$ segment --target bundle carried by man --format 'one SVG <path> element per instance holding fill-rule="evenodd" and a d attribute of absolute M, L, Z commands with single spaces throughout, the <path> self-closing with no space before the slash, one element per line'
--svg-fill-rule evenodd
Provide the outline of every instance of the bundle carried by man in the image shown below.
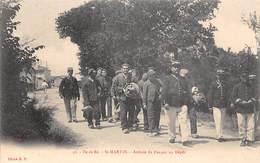
<path fill-rule="evenodd" d="M 136 83 L 132 82 L 128 83 L 127 83 L 123 89 L 123 91 L 126 97 L 133 99 L 136 99 L 141 97 L 141 93 L 139 87 Z"/>

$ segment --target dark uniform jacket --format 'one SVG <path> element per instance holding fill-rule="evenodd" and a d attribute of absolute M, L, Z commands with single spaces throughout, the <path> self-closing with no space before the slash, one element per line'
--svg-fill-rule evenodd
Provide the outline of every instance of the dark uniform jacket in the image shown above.
<path fill-rule="evenodd" d="M 77 79 L 74 77 L 68 77 L 68 76 L 64 78 L 63 79 L 60 84 L 59 88 L 59 92 L 63 97 L 68 98 L 79 98 L 80 96 L 78 84 Z"/>
<path fill-rule="evenodd" d="M 234 86 L 231 97 L 232 102 L 236 105 L 235 106 L 236 112 L 241 113 L 252 113 L 254 112 L 254 108 L 256 103 L 257 96 L 257 92 L 256 88 L 252 85 L 250 84 L 246 84 L 241 82 Z M 244 104 L 243 104 L 240 102 L 236 102 L 237 99 L 241 99 L 242 101 L 246 101 L 251 100 L 252 102 Z"/>
<path fill-rule="evenodd" d="M 94 104 L 98 102 L 99 97 L 100 93 L 100 88 L 101 90 L 99 82 L 95 79 L 94 80 L 90 78 L 88 78 L 85 82 L 84 86 L 83 84 L 82 92 L 83 98 L 84 100 L 83 105 L 86 106 Z"/>
<path fill-rule="evenodd" d="M 158 80 L 156 80 L 152 82 L 150 80 L 146 80 L 148 81 L 144 82 L 143 89 L 143 102 L 146 106 L 149 103 L 158 102 L 160 101 L 160 97 L 159 99 L 160 93 L 160 89 L 161 85 Z"/>
<path fill-rule="evenodd" d="M 188 83 L 186 79 L 179 76 L 176 76 L 172 74 L 168 76 L 167 76 L 164 82 L 162 89 L 162 99 L 163 101 L 171 106 L 178 107 L 189 104 L 190 99 L 191 97 L 190 92 L 188 89 Z"/>
<path fill-rule="evenodd" d="M 208 106 L 209 108 L 216 107 L 221 109 L 222 108 L 226 108 L 228 105 L 229 100 L 228 85 L 224 83 L 220 83 L 216 81 L 211 84 L 208 94 Z"/>

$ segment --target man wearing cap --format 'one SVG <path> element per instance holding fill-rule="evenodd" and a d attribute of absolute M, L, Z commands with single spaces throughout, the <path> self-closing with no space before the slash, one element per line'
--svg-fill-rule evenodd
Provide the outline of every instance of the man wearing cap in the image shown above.
<path fill-rule="evenodd" d="M 97 129 L 100 129 L 100 118 L 99 101 L 100 91 L 101 89 L 100 84 L 96 79 L 96 72 L 93 68 L 89 69 L 89 76 L 82 88 L 83 102 L 84 109 L 85 107 L 87 111 L 87 119 L 89 128 L 92 129 L 94 128 L 93 121 L 94 118 L 95 120 L 95 125 Z"/>
<path fill-rule="evenodd" d="M 208 106 L 211 112 L 212 111 L 213 112 L 213 116 L 215 124 L 216 129 L 217 137 L 218 142 L 222 142 L 226 140 L 223 138 L 223 134 L 224 122 L 229 99 L 228 90 L 228 86 L 226 82 L 226 74 L 224 70 L 220 69 L 218 69 L 216 73 L 216 81 L 213 82 L 210 86 L 208 94 Z"/>
<path fill-rule="evenodd" d="M 64 99 L 64 102 L 69 123 L 74 122 L 78 122 L 76 116 L 77 100 L 80 100 L 80 97 L 78 83 L 76 78 L 72 76 L 73 72 L 73 68 L 71 67 L 69 67 L 67 71 L 68 75 L 61 81 L 59 88 L 59 93 L 61 98 Z"/>
<path fill-rule="evenodd" d="M 181 136 L 182 144 L 185 146 L 189 144 L 188 140 L 189 132 L 187 122 L 188 111 L 188 107 L 183 100 L 186 99 L 187 93 L 190 92 L 186 89 L 188 88 L 182 87 L 187 84 L 181 82 L 186 82 L 185 79 L 181 80 L 179 74 L 181 65 L 179 61 L 175 61 L 172 63 L 171 70 L 171 74 L 167 76 L 164 82 L 162 89 L 162 101 L 164 104 L 165 111 L 168 121 L 168 126 L 169 142 L 171 143 L 175 143 L 176 133 L 176 119 L 178 119 L 180 126 L 181 132 Z"/>
<path fill-rule="evenodd" d="M 240 79 L 240 83 L 236 84 L 233 89 L 231 99 L 232 97 L 232 104 L 230 105 L 234 105 L 235 108 L 237 113 L 237 117 L 239 130 L 239 134 L 242 139 L 240 146 L 244 146 L 252 144 L 254 141 L 255 137 L 254 132 L 255 134 L 255 119 L 254 114 L 256 103 L 257 95 L 257 91 L 253 84 L 249 82 L 248 74 L 246 72 L 242 73 Z"/>
<path fill-rule="evenodd" d="M 159 125 L 161 108 L 160 91 L 161 84 L 160 83 L 156 78 L 156 73 L 154 70 L 150 70 L 147 72 L 148 76 L 148 80 L 144 83 L 143 90 L 143 106 L 147 111 L 149 128 L 150 136 L 157 136 L 159 133 Z"/>
<path fill-rule="evenodd" d="M 118 74 L 114 80 L 112 84 L 112 88 L 115 92 L 114 97 L 117 97 L 118 101 L 119 99 L 120 111 L 120 117 L 122 130 L 124 134 L 130 133 L 129 132 L 129 128 L 132 127 L 133 123 L 134 109 L 134 100 L 132 99 L 127 97 L 124 91 L 124 89 L 131 81 L 131 77 L 129 73 L 129 65 L 127 64 L 123 64 L 122 67 L 122 73 Z"/>

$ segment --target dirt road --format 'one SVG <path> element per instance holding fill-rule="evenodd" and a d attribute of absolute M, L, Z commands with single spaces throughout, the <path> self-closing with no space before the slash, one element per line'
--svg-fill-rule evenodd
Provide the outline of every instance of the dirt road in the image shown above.
<path fill-rule="evenodd" d="M 180 137 L 177 135 L 177 143 L 173 144 L 168 143 L 167 127 L 164 115 L 161 115 L 161 134 L 156 137 L 150 137 L 142 131 L 142 124 L 140 130 L 127 134 L 123 134 L 120 128 L 120 123 L 110 123 L 101 121 L 102 129 L 89 129 L 82 115 L 82 101 L 78 101 L 77 116 L 79 123 L 68 123 L 64 106 L 63 101 L 58 95 L 58 89 L 49 89 L 45 95 L 43 92 L 37 92 L 37 97 L 50 106 L 54 106 L 59 109 L 55 113 L 55 119 L 69 128 L 78 135 L 78 137 L 81 141 L 75 146 L 66 149 L 51 145 L 44 145 L 35 147 L 34 150 L 30 147 L 26 148 L 8 144 L 8 148 L 15 148 L 19 152 L 23 154 L 28 152 L 37 153 L 38 155 L 30 155 L 32 160 L 36 159 L 37 157 L 47 156 L 51 159 L 62 159 L 62 157 L 70 157 L 65 161 L 78 161 L 83 159 L 90 158 L 96 161 L 105 161 L 114 158 L 125 162 L 132 161 L 133 158 L 142 160 L 144 159 L 151 162 L 156 161 L 162 161 L 169 162 L 169 160 L 174 160 L 177 162 L 181 162 L 185 161 L 190 162 L 198 161 L 202 162 L 206 161 L 213 162 L 248 162 L 252 163 L 256 162 L 260 162 L 260 143 L 258 140 L 252 147 L 239 147 L 240 143 L 237 132 L 230 130 L 225 130 L 225 137 L 229 140 L 226 142 L 220 143 L 215 140 L 215 131 L 213 123 L 205 125 L 200 121 L 198 125 L 198 133 L 201 137 L 197 139 L 191 139 L 192 143 L 189 147 L 184 147 L 180 142 Z M 142 112 L 139 116 L 141 123 L 142 121 Z"/>

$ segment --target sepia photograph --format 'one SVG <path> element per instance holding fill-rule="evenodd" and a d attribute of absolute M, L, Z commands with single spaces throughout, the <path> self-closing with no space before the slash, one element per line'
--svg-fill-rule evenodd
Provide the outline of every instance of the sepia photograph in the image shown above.
<path fill-rule="evenodd" d="M 0 163 L 22 162 L 26 163 L 47 162 L 77 163 L 112 162 L 150 162 L 201 163 L 205 162 L 218 163 L 260 163 L 260 75 L 259 71 L 260 43 L 260 0 L 0 0 L 0 108 Z"/>

